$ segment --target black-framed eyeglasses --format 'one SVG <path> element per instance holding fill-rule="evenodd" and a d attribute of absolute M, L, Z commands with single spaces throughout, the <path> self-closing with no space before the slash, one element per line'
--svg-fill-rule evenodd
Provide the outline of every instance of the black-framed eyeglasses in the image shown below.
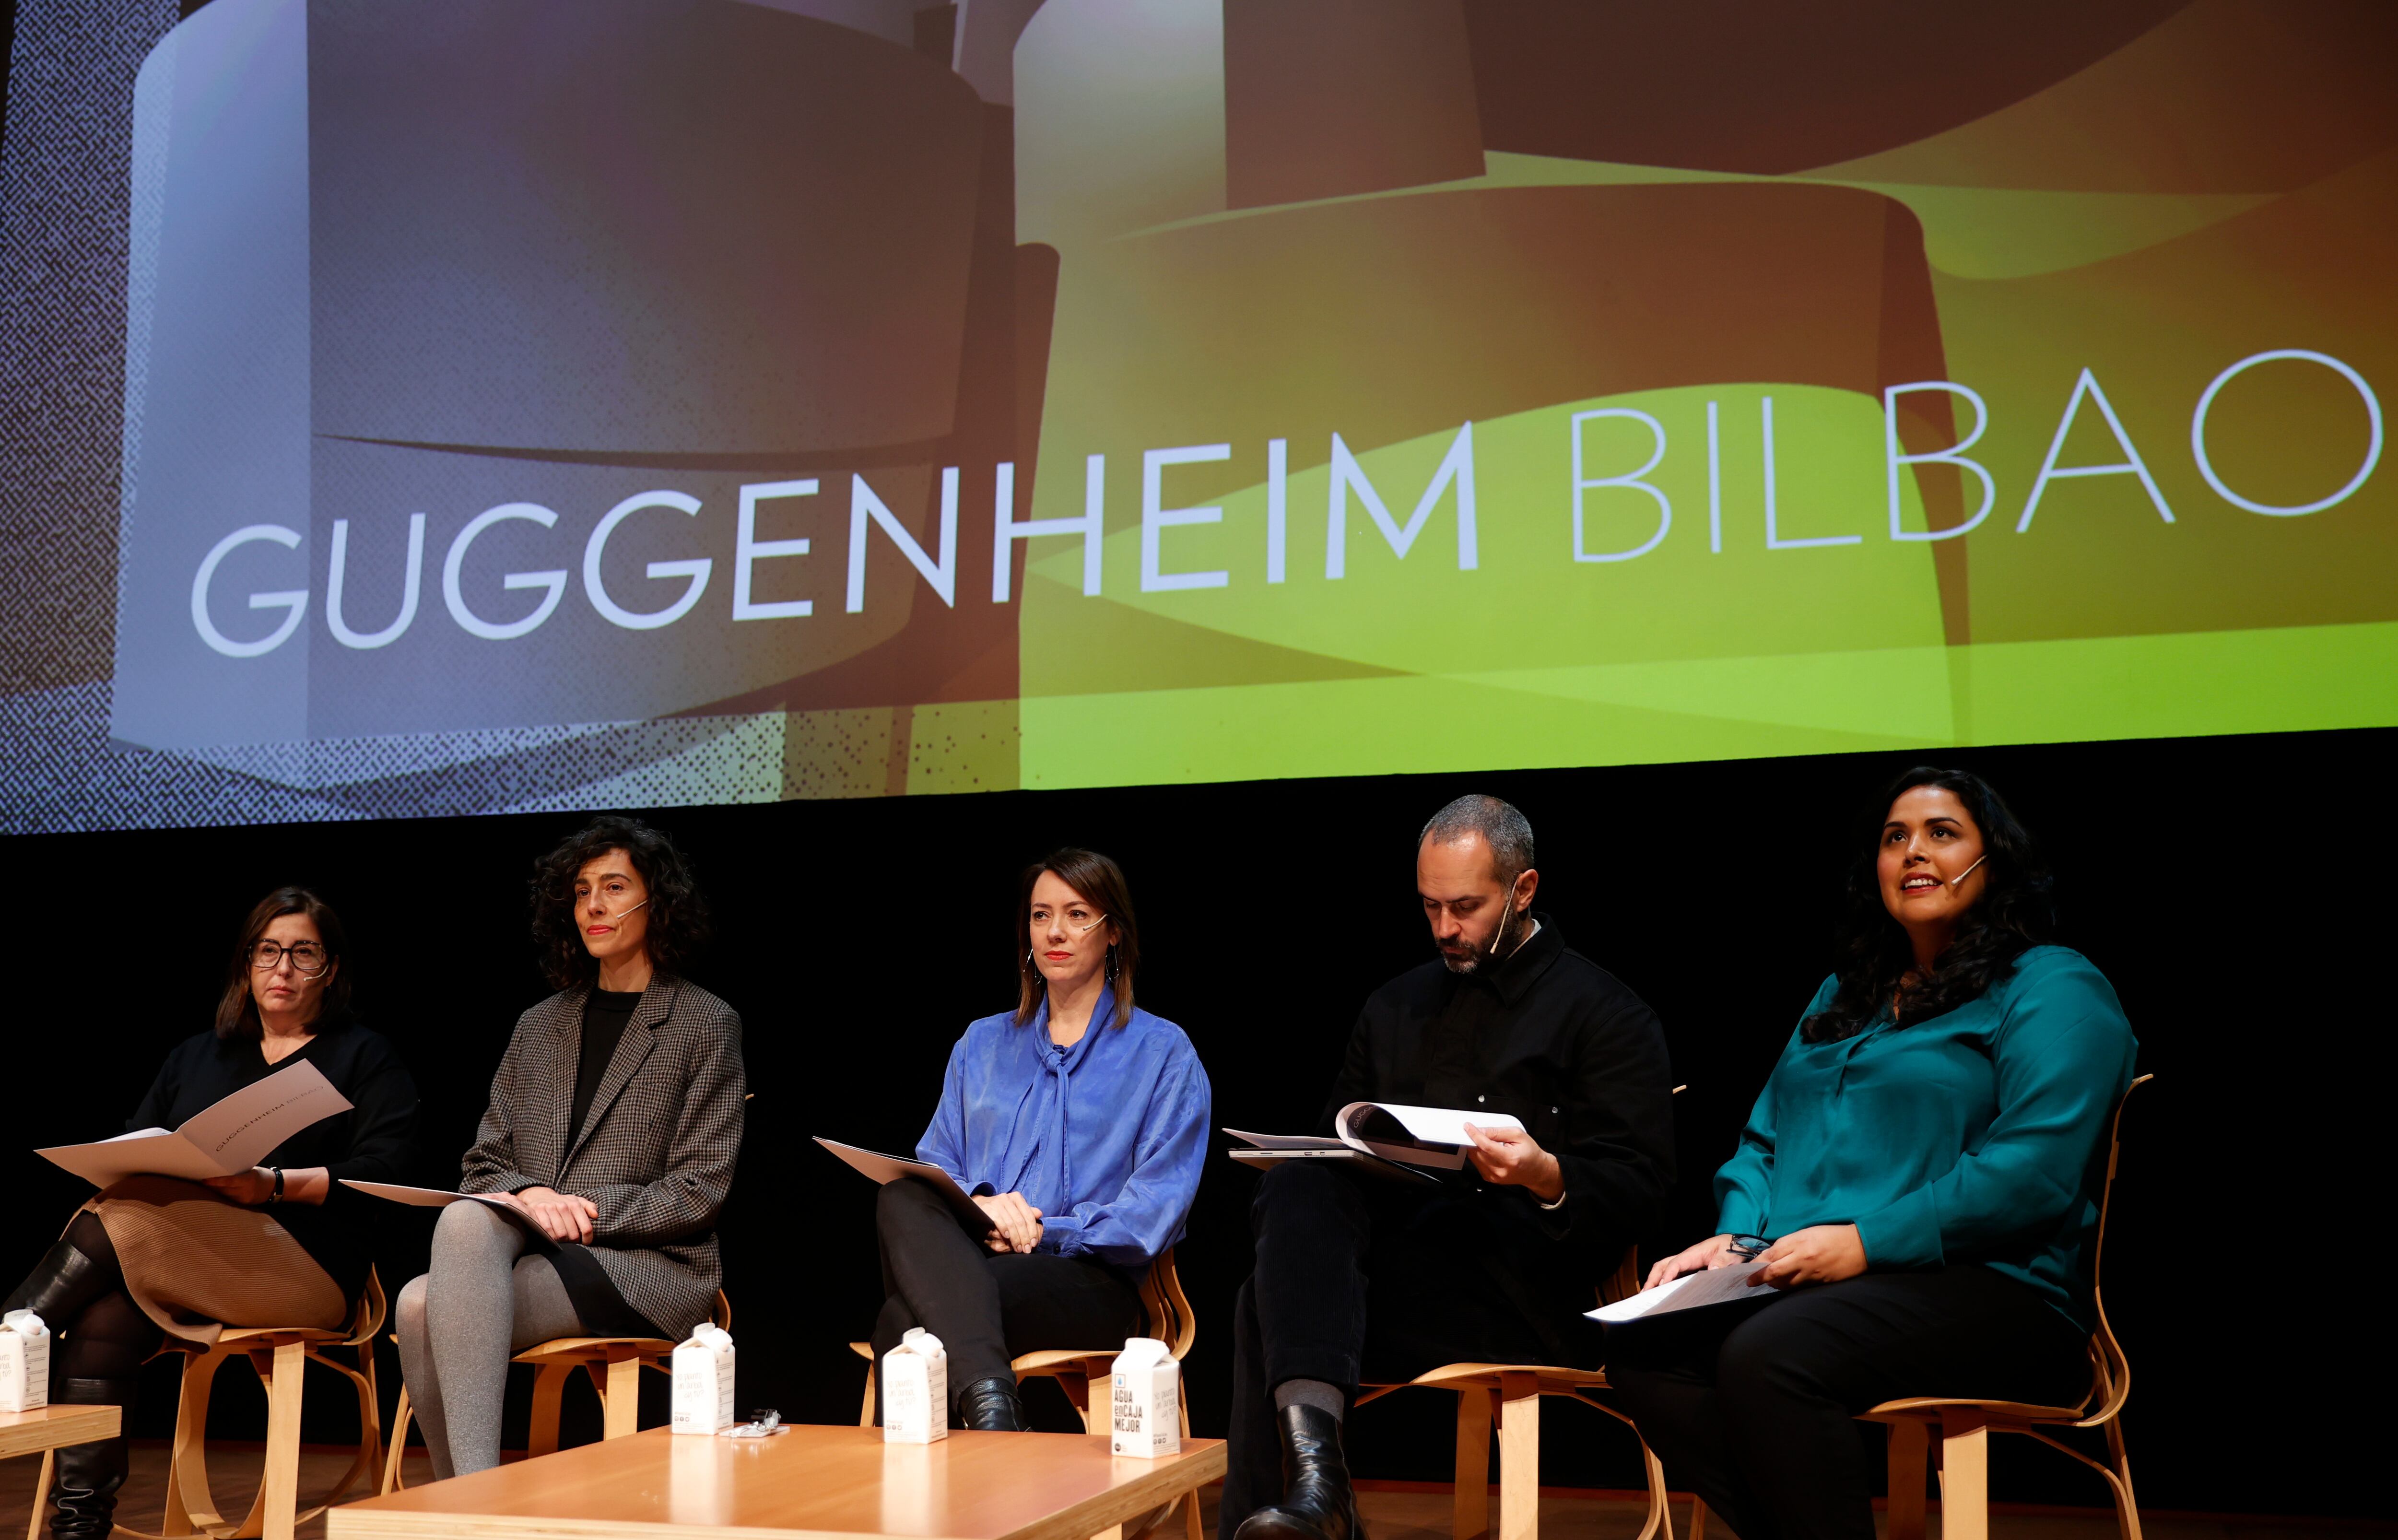
<path fill-rule="evenodd" d="M 1743 1261 L 1753 1261 L 1771 1248 L 1772 1242 L 1766 1237 L 1751 1235 L 1734 1235 L 1730 1237 L 1728 1249 L 1740 1256 Z"/>
<path fill-rule="evenodd" d="M 288 957 L 294 970 L 304 978 L 314 979 L 322 975 L 330 965 L 331 960 L 326 949 L 318 942 L 303 941 L 286 946 L 273 940 L 262 939 L 252 945 L 249 957 L 250 966 L 254 971 L 272 972 Z"/>

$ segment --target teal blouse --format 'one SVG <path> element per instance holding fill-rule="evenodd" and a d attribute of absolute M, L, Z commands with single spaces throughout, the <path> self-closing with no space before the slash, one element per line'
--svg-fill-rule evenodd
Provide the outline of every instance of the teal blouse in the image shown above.
<path fill-rule="evenodd" d="M 2136 1042 L 2112 987 L 2090 962 L 2069 949 L 2043 945 L 2023 952 L 2014 974 L 1980 997 L 1945 1015 L 1895 1027 L 1886 1013 L 1848 1040 L 1809 1045 L 1794 1033 L 1744 1129 L 1738 1152 L 1716 1175 L 1719 1232 L 1777 1237 L 1811 1225 L 1854 1223 L 1872 1269 L 1924 1269 L 1976 1262 L 2029 1285 L 2085 1331 L 2092 1323 L 2089 1247 L 2096 1225 L 2111 1112 L 2131 1080 Z M 1829 1004 L 1838 979 L 1825 979 L 1801 1020 Z"/>

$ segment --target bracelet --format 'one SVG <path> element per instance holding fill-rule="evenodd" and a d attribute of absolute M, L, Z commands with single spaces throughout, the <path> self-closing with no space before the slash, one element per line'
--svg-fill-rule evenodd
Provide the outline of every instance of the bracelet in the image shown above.
<path fill-rule="evenodd" d="M 268 1200 L 270 1204 L 279 1203 L 285 1196 L 285 1175 L 282 1168 L 268 1168 L 272 1170 L 274 1178 L 272 1190 Z"/>

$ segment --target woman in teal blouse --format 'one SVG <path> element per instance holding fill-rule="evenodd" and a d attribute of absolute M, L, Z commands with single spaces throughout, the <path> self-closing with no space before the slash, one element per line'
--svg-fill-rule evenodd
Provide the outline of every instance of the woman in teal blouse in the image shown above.
<path fill-rule="evenodd" d="M 2136 1044 L 2111 986 L 2084 957 L 2053 944 L 2049 874 L 2028 836 L 1989 786 L 1970 773 L 1917 768 L 1894 782 L 1852 877 L 1839 969 L 1817 990 L 1716 1182 L 1719 1234 L 1656 1264 L 1648 1285 L 1761 1255 L 1758 1298 L 1616 1328 L 1609 1333 L 1610 1375 L 1676 1481 L 1691 1486 L 1746 1540 L 1874 1536 L 1868 1475 L 1852 1416 L 1885 1398 L 1947 1395 L 2072 1405 L 2088 1390 L 2092 1250 L 2110 1113 L 2130 1082 Z"/>

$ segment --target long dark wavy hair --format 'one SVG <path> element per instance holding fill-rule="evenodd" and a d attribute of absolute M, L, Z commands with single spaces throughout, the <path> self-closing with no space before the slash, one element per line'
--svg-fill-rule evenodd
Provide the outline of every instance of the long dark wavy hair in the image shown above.
<path fill-rule="evenodd" d="M 1138 929 L 1124 871 L 1111 858 L 1093 851 L 1070 847 L 1060 849 L 1027 868 L 1021 879 L 1015 941 L 1020 988 L 1016 1024 L 1029 1024 L 1047 993 L 1048 983 L 1034 961 L 1029 944 L 1033 889 L 1043 873 L 1054 873 L 1072 890 L 1101 912 L 1113 925 L 1117 936 L 1105 975 L 1114 995 L 1111 1020 L 1095 1025 L 1122 1027 L 1129 1022 L 1134 1009 L 1136 974 L 1139 957 Z"/>
<path fill-rule="evenodd" d="M 272 891 L 254 905 L 242 926 L 235 946 L 213 1026 L 218 1038 L 256 1042 L 263 1035 L 252 989 L 251 952 L 275 920 L 288 914 L 303 914 L 316 925 L 331 966 L 312 1027 L 338 1021 L 347 1011 L 352 988 L 345 964 L 347 935 L 335 911 L 308 888 L 288 885 Z"/>
<path fill-rule="evenodd" d="M 2011 975 L 2022 952 L 2051 939 L 2054 926 L 2052 875 L 2035 843 L 1995 790 L 1972 772 L 1917 765 L 1893 780 L 1866 818 L 1847 881 L 1846 906 L 1837 937 L 1837 992 L 1828 1006 L 1801 1023 L 1800 1035 L 1809 1044 L 1843 1040 L 1862 1031 L 1887 1006 L 1900 1025 L 1939 1016 L 1968 1003 Z M 1927 975 L 1919 973 L 1910 939 L 1884 905 L 1877 868 L 1881 833 L 1893 804 L 1908 790 L 1929 786 L 1955 794 L 1977 827 L 1985 844 L 1985 889 Z"/>
<path fill-rule="evenodd" d="M 636 817 L 608 814 L 599 817 L 536 861 L 532 882 L 532 932 L 540 966 L 553 987 L 562 990 L 597 981 L 600 965 L 586 949 L 575 912 L 575 883 L 583 865 L 613 850 L 623 850 L 648 890 L 646 950 L 655 969 L 678 975 L 708 938 L 709 916 L 687 859 L 666 834 Z"/>

